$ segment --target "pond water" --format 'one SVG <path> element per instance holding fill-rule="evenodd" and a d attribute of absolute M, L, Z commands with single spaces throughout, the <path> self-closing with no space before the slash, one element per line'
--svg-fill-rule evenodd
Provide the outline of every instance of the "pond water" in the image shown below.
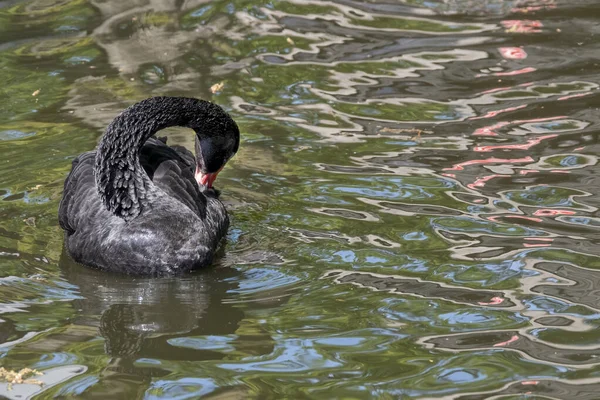
<path fill-rule="evenodd" d="M 600 386 L 600 242 L 599 96 L 600 6 L 597 1 L 547 0 L 332 0 L 185 0 L 0 0 L 0 365 L 10 370 L 37 368 L 45 385 L 0 383 L 0 395 L 8 398 L 289 399 L 512 399 L 516 398 L 597 399 Z M 63 235 L 56 218 L 63 183 L 75 155 L 94 148 L 110 119 L 126 106 L 152 95 L 192 96 L 212 100 L 227 109 L 242 128 L 242 148 L 215 182 L 233 218 L 227 240 L 213 268 L 174 279 L 145 279 L 102 273 L 74 264 L 63 251 Z M 194 136 L 187 130 L 169 129 L 169 141 L 190 146 Z"/>

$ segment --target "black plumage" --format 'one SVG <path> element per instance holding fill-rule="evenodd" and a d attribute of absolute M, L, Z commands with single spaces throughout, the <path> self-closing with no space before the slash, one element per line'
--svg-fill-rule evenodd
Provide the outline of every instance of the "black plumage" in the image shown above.
<path fill-rule="evenodd" d="M 66 233 L 66 248 L 75 261 L 90 266 L 107 270 L 143 275 L 177 274 L 207 265 L 211 262 L 213 253 L 226 233 L 229 222 L 226 210 L 214 190 L 198 183 L 193 170 L 206 174 L 216 174 L 235 153 L 239 145 L 239 130 L 232 118 L 219 106 L 203 100 L 175 97 L 154 97 L 138 103 L 125 110 L 111 122 L 96 150 L 82 154 L 73 161 L 72 169 L 65 182 L 63 196 L 59 209 L 59 223 Z M 183 126 L 195 130 L 197 158 L 190 152 L 178 146 L 169 147 L 166 142 L 152 137 L 157 131 L 171 126 Z"/>

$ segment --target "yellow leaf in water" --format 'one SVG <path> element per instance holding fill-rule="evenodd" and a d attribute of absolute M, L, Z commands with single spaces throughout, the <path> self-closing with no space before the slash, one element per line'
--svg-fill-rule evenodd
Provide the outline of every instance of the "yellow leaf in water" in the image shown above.
<path fill-rule="evenodd" d="M 22 221 L 26 223 L 25 224 L 31 227 L 37 228 L 36 227 L 36 221 L 35 217 L 30 217 L 25 219 Z"/>
<path fill-rule="evenodd" d="M 32 384 L 43 385 L 42 381 L 36 379 L 32 379 L 31 376 L 40 376 L 44 374 L 34 369 L 26 368 L 21 369 L 20 371 L 8 370 L 2 367 L 0 370 L 0 381 L 7 382 L 8 384 L 8 390 L 12 390 L 12 384 Z"/>
<path fill-rule="evenodd" d="M 295 42 L 289 37 L 287 37 L 286 41 L 291 45 L 293 45 L 291 46 L 295 45 Z"/>
<path fill-rule="evenodd" d="M 38 95 L 40 93 L 41 89 L 39 89 L 37 90 L 32 93 L 32 97 L 33 95 L 34 97 Z"/>
<path fill-rule="evenodd" d="M 220 91 L 224 86 L 224 84 L 225 83 L 222 82 L 212 85 L 210 89 L 213 94 Z"/>

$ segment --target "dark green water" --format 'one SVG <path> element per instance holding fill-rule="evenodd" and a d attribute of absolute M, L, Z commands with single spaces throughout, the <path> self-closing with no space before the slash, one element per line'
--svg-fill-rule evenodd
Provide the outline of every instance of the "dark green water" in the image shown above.
<path fill-rule="evenodd" d="M 301 399 L 516 399 L 598 399 L 600 390 L 600 240 L 598 142 L 600 4 L 596 1 L 438 1 L 404 0 L 269 1 L 51 0 L 28 1 L 0 0 L 0 344 L 0 365 L 8 369 L 36 368 L 44 385 L 0 385 L 0 395 L 7 398 L 118 399 Z M 143 279 L 104 274 L 75 265 L 64 253 L 56 214 L 64 180 L 74 156 L 95 146 L 107 123 L 123 108 L 148 96 L 165 94 L 207 98 L 227 108 L 242 128 L 242 148 L 216 181 L 233 219 L 227 242 L 214 268 L 178 279 Z M 190 145 L 194 137 L 185 130 L 169 130 L 169 141 Z"/>

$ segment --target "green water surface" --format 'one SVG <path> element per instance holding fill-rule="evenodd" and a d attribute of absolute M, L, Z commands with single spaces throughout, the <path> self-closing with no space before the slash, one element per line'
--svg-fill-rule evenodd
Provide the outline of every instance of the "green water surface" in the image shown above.
<path fill-rule="evenodd" d="M 455 399 L 520 398 L 595 399 L 600 389 L 600 294 L 600 242 L 598 146 L 598 28 L 600 9 L 595 1 L 388 1 L 230 0 L 226 1 L 0 0 L 0 366 L 10 370 L 35 368 L 43 384 L 0 384 L 0 395 L 6 398 L 117 399 L 369 399 Z M 107 124 L 126 106 L 152 95 L 192 96 L 211 100 L 228 110 L 242 129 L 242 148 L 216 180 L 232 220 L 227 240 L 213 268 L 178 278 L 144 279 L 97 272 L 73 263 L 63 251 L 63 235 L 56 218 L 63 183 L 75 155 L 94 148 Z M 193 147 L 193 135 L 184 129 L 168 129 L 169 142 Z M 527 57 L 508 57 L 502 48 L 521 49 Z"/>

